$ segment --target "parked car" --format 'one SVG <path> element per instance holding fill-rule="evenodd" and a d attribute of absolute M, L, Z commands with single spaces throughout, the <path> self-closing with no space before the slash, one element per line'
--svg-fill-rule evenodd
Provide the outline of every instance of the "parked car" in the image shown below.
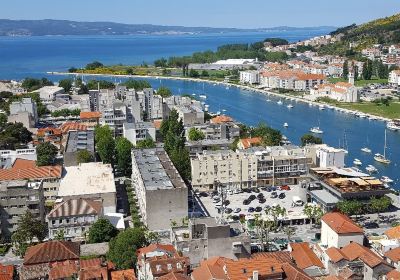
<path fill-rule="evenodd" d="M 249 205 L 250 203 L 250 201 L 246 199 L 244 200 L 243 201 L 243 205 Z"/>
<path fill-rule="evenodd" d="M 370 229 L 374 229 L 379 228 L 379 224 L 375 222 L 367 222 L 369 223 L 365 223 L 364 226 L 365 228 Z"/>
<path fill-rule="evenodd" d="M 230 201 L 229 200 L 225 200 L 223 203 L 224 206 L 226 206 L 230 204 Z"/>
<path fill-rule="evenodd" d="M 259 198 L 259 203 L 262 204 L 266 202 L 266 199 L 265 198 L 261 198 L 260 200 Z"/>
<path fill-rule="evenodd" d="M 214 197 L 213 199 L 213 203 L 216 203 L 220 201 L 220 198 L 218 197 Z"/>
<path fill-rule="evenodd" d="M 234 192 L 234 194 L 238 194 L 243 192 L 243 191 L 239 189 L 235 189 Z"/>
<path fill-rule="evenodd" d="M 252 192 L 259 193 L 260 193 L 260 190 L 257 188 L 252 188 Z"/>
<path fill-rule="evenodd" d="M 277 192 L 275 191 L 273 191 L 270 196 L 270 198 L 277 198 L 278 196 Z"/>
<path fill-rule="evenodd" d="M 271 187 L 267 187 L 266 190 L 267 192 L 271 192 L 272 190 L 272 188 Z"/>
<path fill-rule="evenodd" d="M 278 197 L 280 198 L 278 199 L 284 199 L 286 197 L 285 193 L 280 193 Z"/>
<path fill-rule="evenodd" d="M 256 196 L 254 195 L 250 195 L 248 199 L 249 200 L 251 201 L 256 199 Z"/>
<path fill-rule="evenodd" d="M 233 212 L 234 211 L 230 208 L 226 208 L 225 211 L 226 214 L 229 214 Z"/>
<path fill-rule="evenodd" d="M 262 207 L 259 206 L 255 208 L 255 212 L 261 212 L 262 211 Z"/>
<path fill-rule="evenodd" d="M 242 190 L 244 191 L 242 192 L 251 193 L 251 190 L 248 188 Z"/>
<path fill-rule="evenodd" d="M 233 195 L 234 194 L 233 190 L 229 190 L 226 192 L 230 195 Z"/>
<path fill-rule="evenodd" d="M 292 189 L 287 185 L 284 185 L 280 187 L 280 190 L 287 190 L 288 191 Z"/>
<path fill-rule="evenodd" d="M 264 194 L 263 193 L 259 193 L 257 196 L 258 199 L 264 198 Z"/>
<path fill-rule="evenodd" d="M 205 192 L 200 192 L 199 196 L 200 195 L 202 197 L 208 197 L 208 194 Z"/>
<path fill-rule="evenodd" d="M 251 213 L 252 213 L 256 210 L 252 207 L 250 207 L 249 209 L 248 207 L 248 212 Z"/>
<path fill-rule="evenodd" d="M 233 212 L 236 213 L 240 213 L 241 212 L 241 208 L 235 208 Z"/>

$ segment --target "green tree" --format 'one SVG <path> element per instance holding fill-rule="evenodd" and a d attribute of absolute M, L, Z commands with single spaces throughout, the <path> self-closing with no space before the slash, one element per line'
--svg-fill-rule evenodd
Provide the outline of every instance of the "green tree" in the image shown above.
<path fill-rule="evenodd" d="M 172 93 L 170 89 L 166 87 L 162 86 L 159 88 L 158 89 L 155 94 L 158 95 L 159 95 L 164 98 L 172 96 Z"/>
<path fill-rule="evenodd" d="M 272 216 L 273 220 L 274 229 L 277 229 L 278 225 L 278 221 L 279 217 L 281 217 L 285 216 L 287 211 L 286 210 L 285 208 L 279 205 L 275 205 L 277 206 L 273 206 L 265 210 L 265 213 L 268 215 Z"/>
<path fill-rule="evenodd" d="M 90 80 L 86 85 L 89 90 L 97 90 L 98 88 L 103 89 L 113 89 L 115 88 L 115 84 L 111 82 L 103 80 Z"/>
<path fill-rule="evenodd" d="M 321 138 L 315 136 L 311 134 L 306 134 L 301 137 L 301 144 L 302 146 L 306 146 L 308 144 L 321 144 L 323 143 Z"/>
<path fill-rule="evenodd" d="M 96 148 L 97 152 L 99 155 L 101 160 L 105 163 L 113 164 L 114 162 L 115 143 L 112 130 L 106 125 L 104 126 L 97 126 L 95 129 L 95 134 Z"/>
<path fill-rule="evenodd" d="M 131 142 L 127 139 L 123 137 L 119 137 L 116 141 L 116 154 L 117 164 L 118 170 L 124 174 L 126 176 L 130 176 L 132 172 L 132 160 L 131 153 L 133 146 Z"/>
<path fill-rule="evenodd" d="M 156 67 L 160 67 L 164 68 L 168 66 L 167 63 L 168 62 L 167 59 L 163 58 L 161 58 L 159 59 L 154 61 L 154 66 Z"/>
<path fill-rule="evenodd" d="M 306 204 L 303 210 L 303 213 L 311 220 L 309 221 L 314 220 L 316 224 L 319 224 L 321 219 L 323 215 L 323 211 L 320 206 L 312 204 Z"/>
<path fill-rule="evenodd" d="M 107 259 L 115 264 L 118 269 L 127 269 L 134 268 L 136 264 L 137 260 L 137 256 L 136 251 L 144 246 L 148 245 L 146 238 L 146 234 L 143 228 L 130 228 L 126 230 L 121 232 L 114 238 L 109 242 L 109 251 L 107 254 Z"/>
<path fill-rule="evenodd" d="M 191 128 L 190 129 L 188 135 L 189 140 L 192 141 L 197 141 L 205 139 L 205 134 L 201 131 L 198 129 L 194 127 L 193 127 Z"/>
<path fill-rule="evenodd" d="M 98 68 L 100 68 L 104 66 L 101 62 L 95 61 L 94 62 L 87 64 L 85 68 L 87 70 L 94 70 Z"/>
<path fill-rule="evenodd" d="M 343 65 L 343 73 L 342 75 L 343 79 L 347 80 L 348 79 L 349 71 L 349 67 L 348 60 L 345 60 L 344 64 Z"/>
<path fill-rule="evenodd" d="M 147 81 L 145 80 L 141 80 L 129 79 L 123 83 L 121 84 L 128 88 L 132 88 L 136 90 L 136 91 L 140 91 L 146 88 L 151 88 L 151 84 Z"/>
<path fill-rule="evenodd" d="M 153 139 L 149 138 L 148 139 L 137 141 L 136 146 L 133 148 L 140 149 L 144 149 L 155 148 L 156 146 L 156 144 Z"/>
<path fill-rule="evenodd" d="M 380 213 L 385 211 L 391 206 L 392 202 L 390 198 L 386 196 L 384 196 L 380 198 L 372 197 L 370 200 L 369 206 L 371 210 L 380 214 Z"/>
<path fill-rule="evenodd" d="M 55 236 L 55 240 L 64 241 L 65 239 L 65 233 L 64 229 L 60 229 L 62 230 L 58 230 L 56 235 Z"/>
<path fill-rule="evenodd" d="M 107 219 L 101 218 L 100 217 L 90 228 L 88 234 L 88 242 L 91 243 L 97 243 L 108 242 L 113 238 L 117 236 L 119 232 Z"/>
<path fill-rule="evenodd" d="M 200 75 L 198 71 L 194 69 L 190 69 L 189 73 L 189 77 L 198 78 Z"/>
<path fill-rule="evenodd" d="M 363 205 L 360 201 L 354 200 L 344 200 L 337 203 L 336 207 L 340 212 L 349 216 L 353 215 L 358 214 L 362 211 Z"/>
<path fill-rule="evenodd" d="M 25 78 L 23 81 L 21 86 L 29 92 L 31 92 L 37 90 L 42 87 L 46 86 L 50 86 L 54 85 L 53 82 L 52 82 L 46 78 L 39 79 L 31 78 Z"/>
<path fill-rule="evenodd" d="M 39 166 L 47 166 L 53 164 L 53 163 L 58 152 L 58 148 L 49 142 L 43 142 L 45 143 L 40 143 L 36 148 L 37 155 L 37 159 L 36 164 Z"/>
<path fill-rule="evenodd" d="M 209 75 L 208 71 L 204 70 L 201 72 L 201 76 L 204 77 L 209 77 Z"/>
<path fill-rule="evenodd" d="M 6 114 L 0 113 L 0 126 L 2 130 L 3 128 L 7 122 L 7 118 L 8 119 Z"/>
<path fill-rule="evenodd" d="M 290 241 L 291 243 L 291 238 L 293 237 L 296 232 L 296 228 L 291 226 L 285 226 L 283 229 L 283 231 L 286 235 L 289 243 Z"/>
<path fill-rule="evenodd" d="M 363 68 L 362 75 L 364 80 L 371 80 L 373 72 L 372 65 L 373 65 L 371 60 L 367 60 L 364 65 Z"/>
<path fill-rule="evenodd" d="M 95 161 L 93 156 L 89 151 L 85 149 L 86 150 L 79 150 L 77 153 L 77 162 L 80 163 L 86 163 Z"/>
<path fill-rule="evenodd" d="M 64 79 L 59 81 L 59 86 L 63 88 L 64 88 L 65 92 L 68 93 L 71 89 L 73 85 L 73 83 L 72 79 Z"/>
<path fill-rule="evenodd" d="M 24 255 L 27 249 L 36 237 L 39 242 L 43 241 L 47 234 L 47 225 L 34 217 L 32 213 L 26 210 L 25 214 L 20 216 L 17 227 L 15 231 L 12 236 L 12 241 L 17 255 L 22 256 Z"/>

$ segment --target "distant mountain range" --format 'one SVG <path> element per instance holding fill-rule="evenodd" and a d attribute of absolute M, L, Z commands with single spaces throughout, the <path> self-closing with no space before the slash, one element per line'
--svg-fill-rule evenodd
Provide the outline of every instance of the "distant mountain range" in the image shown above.
<path fill-rule="evenodd" d="M 110 22 L 82 22 L 63 20 L 53 20 L 49 19 L 41 20 L 16 20 L 0 19 L 0 36 L 34 36 L 67 35 L 124 35 L 147 34 L 196 34 L 219 33 L 248 32 L 294 31 L 298 30 L 307 31 L 321 31 L 321 33 L 328 33 L 336 29 L 335 27 L 326 26 L 316 27 L 305 27 L 301 28 L 295 27 L 288 27 L 284 26 L 271 28 L 245 29 L 233 28 L 192 27 L 176 26 L 169 26 L 145 24 L 125 24 Z"/>

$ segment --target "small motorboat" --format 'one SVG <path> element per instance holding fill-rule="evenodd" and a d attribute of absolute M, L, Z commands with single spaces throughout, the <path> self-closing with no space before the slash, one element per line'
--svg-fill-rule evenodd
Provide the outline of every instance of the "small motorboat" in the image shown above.
<path fill-rule="evenodd" d="M 286 121 L 283 125 L 283 127 L 287 127 L 286 128 L 289 126 L 287 122 Z"/>
<path fill-rule="evenodd" d="M 360 151 L 367 153 L 371 153 L 372 152 L 370 148 L 366 147 L 364 147 L 360 149 L 362 150 Z"/>
<path fill-rule="evenodd" d="M 362 162 L 358 159 L 354 159 L 353 164 L 357 166 L 363 165 L 362 164 Z"/>
<path fill-rule="evenodd" d="M 199 95 L 199 97 L 203 99 L 207 99 L 207 96 L 205 95 Z"/>
<path fill-rule="evenodd" d="M 390 184 L 394 182 L 392 179 L 386 176 L 382 176 L 381 181 L 387 184 Z"/>
<path fill-rule="evenodd" d="M 278 105 L 282 105 L 283 103 L 280 99 L 277 103 Z"/>
<path fill-rule="evenodd" d="M 325 110 L 325 106 L 324 105 L 320 105 L 319 108 L 319 110 Z"/>
<path fill-rule="evenodd" d="M 288 107 L 287 108 L 291 109 L 291 108 L 295 107 L 291 104 L 290 104 L 286 106 Z"/>
<path fill-rule="evenodd" d="M 311 132 L 315 134 L 323 134 L 323 131 L 318 127 L 313 127 L 310 129 L 310 133 Z"/>
<path fill-rule="evenodd" d="M 376 167 L 372 165 L 368 165 L 366 168 L 366 170 L 370 173 L 376 173 L 378 171 Z"/>

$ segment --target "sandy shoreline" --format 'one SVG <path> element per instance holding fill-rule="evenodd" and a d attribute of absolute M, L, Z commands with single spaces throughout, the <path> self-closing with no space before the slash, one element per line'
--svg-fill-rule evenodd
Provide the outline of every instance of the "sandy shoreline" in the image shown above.
<path fill-rule="evenodd" d="M 291 96 L 262 89 L 258 89 L 250 86 L 234 84 L 218 81 L 206 80 L 198 78 L 189 78 L 165 76 L 157 76 L 135 75 L 128 75 L 106 74 L 87 74 L 63 72 L 47 72 L 47 74 L 52 75 L 59 75 L 82 76 L 87 76 L 110 77 L 133 78 L 150 78 L 155 79 L 178 80 L 196 82 L 205 82 L 211 84 L 216 84 L 225 86 L 230 87 L 236 87 L 241 89 L 274 96 L 293 101 L 306 103 L 311 106 L 315 106 L 317 107 L 323 105 L 327 108 L 334 109 L 334 110 L 353 115 L 362 114 L 369 118 L 386 122 L 392 119 L 382 117 L 377 115 L 370 114 L 355 110 L 346 109 L 329 104 L 316 102 L 299 97 Z"/>

